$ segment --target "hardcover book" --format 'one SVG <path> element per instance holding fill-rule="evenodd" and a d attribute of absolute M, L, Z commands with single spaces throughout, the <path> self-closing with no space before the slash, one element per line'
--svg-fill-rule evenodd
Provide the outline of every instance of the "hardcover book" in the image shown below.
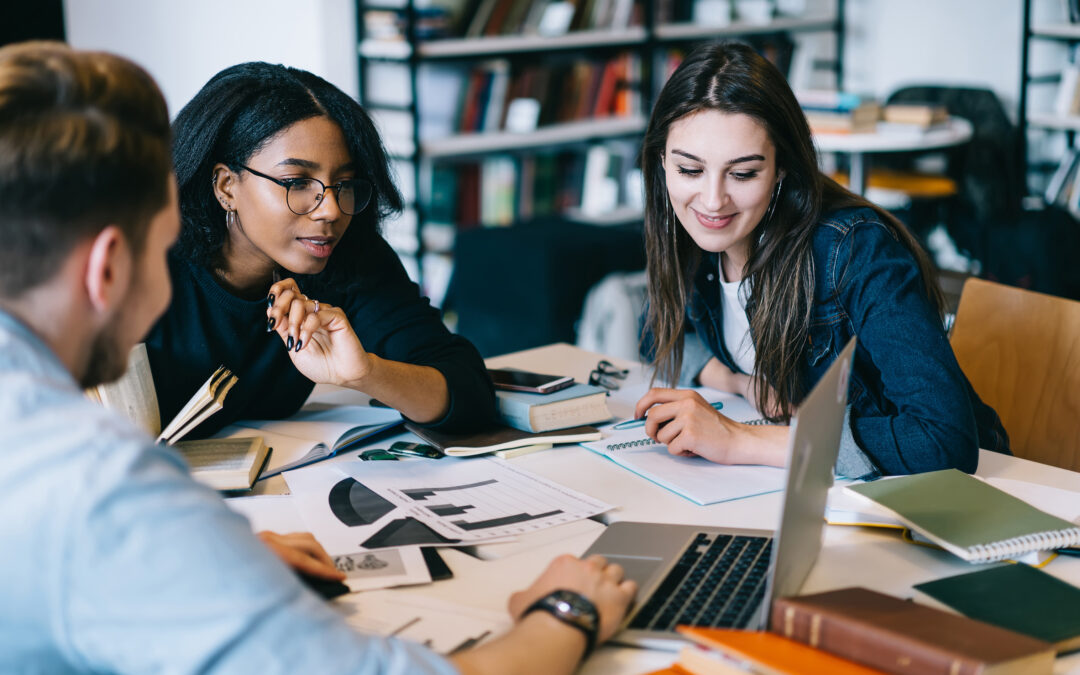
<path fill-rule="evenodd" d="M 877 675 L 882 672 L 772 633 L 742 630 L 680 626 L 677 630 L 695 643 L 682 649 L 675 667 L 693 675 L 733 675 L 740 672 L 759 673 L 771 675 Z"/>
<path fill-rule="evenodd" d="M 1058 652 L 1080 649 L 1080 589 L 1038 569 L 1022 564 L 1008 564 L 916 585 L 915 589 L 931 597 L 968 617 L 1052 643 Z"/>
<path fill-rule="evenodd" d="M 496 390 L 497 408 L 503 422 L 515 428 L 527 432 L 536 433 L 598 423 L 611 419 L 612 415 L 607 405 L 607 391 L 600 387 L 578 383 L 564 389 L 546 394 L 540 394 L 500 390 Z"/>
<path fill-rule="evenodd" d="M 123 414 L 161 443 L 175 446 L 188 462 L 193 478 L 218 490 L 250 489 L 265 462 L 268 450 L 261 437 L 253 436 L 250 430 L 242 437 L 209 442 L 180 440 L 202 422 L 222 408 L 225 398 L 237 381 L 237 377 L 224 367 L 218 368 L 168 424 L 162 429 L 157 398 L 145 346 L 142 342 L 132 349 L 125 374 L 118 380 L 85 390 L 88 397 Z"/>
<path fill-rule="evenodd" d="M 1054 653 L 1053 645 L 992 625 L 862 588 L 848 588 L 824 593 L 775 599 L 771 610 L 770 631 L 867 666 L 898 675 L 1032 675 L 1052 672 Z"/>

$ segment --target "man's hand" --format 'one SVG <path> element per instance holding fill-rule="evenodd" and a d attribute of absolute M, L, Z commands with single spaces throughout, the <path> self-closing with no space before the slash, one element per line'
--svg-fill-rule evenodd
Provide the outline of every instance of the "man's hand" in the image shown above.
<path fill-rule="evenodd" d="M 624 580 L 624 570 L 620 565 L 608 563 L 603 557 L 595 555 L 583 560 L 571 555 L 562 555 L 555 559 L 534 583 L 527 588 L 512 595 L 509 604 L 510 613 L 517 621 L 525 610 L 537 600 L 556 590 L 570 590 L 580 593 L 591 601 L 597 609 L 600 621 L 598 644 L 612 637 L 620 625 L 637 590 L 637 584 L 631 580 Z"/>
<path fill-rule="evenodd" d="M 329 555 L 310 533 L 302 532 L 280 534 L 270 531 L 262 531 L 257 534 L 258 538 L 289 566 L 299 572 L 315 577 L 338 581 L 343 581 L 347 576 L 337 569 Z"/>

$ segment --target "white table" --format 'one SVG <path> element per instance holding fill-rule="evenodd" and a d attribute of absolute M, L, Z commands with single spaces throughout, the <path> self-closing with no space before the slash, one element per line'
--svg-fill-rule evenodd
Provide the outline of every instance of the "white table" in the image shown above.
<path fill-rule="evenodd" d="M 776 493 L 703 507 L 696 505 L 579 446 L 564 446 L 510 460 L 519 466 L 618 506 L 604 517 L 606 521 L 632 520 L 773 529 L 778 521 L 782 495 Z M 826 527 L 823 551 L 803 590 L 809 593 L 858 584 L 901 597 L 913 597 L 913 584 L 975 569 L 947 553 L 904 543 L 893 532 L 852 527 Z M 573 534 L 499 559 L 483 560 L 454 549 L 443 549 L 443 555 L 455 578 L 420 587 L 366 592 L 355 603 L 362 609 L 365 601 L 391 597 L 398 593 L 421 594 L 464 607 L 504 611 L 510 593 L 530 583 L 554 556 L 564 553 L 581 554 L 599 534 L 600 527 L 566 528 Z M 562 343 L 487 360 L 490 367 L 512 366 L 549 373 L 571 375 L 583 382 L 601 357 Z M 978 475 L 1022 480 L 1080 492 L 1080 474 L 1019 459 L 981 451 Z M 587 675 L 642 673 L 667 666 L 675 659 L 674 653 L 607 645 L 600 647 L 581 669 Z M 1061 556 L 1044 568 L 1047 572 L 1080 586 L 1080 559 Z M 1055 673 L 1080 672 L 1080 654 L 1056 660 Z M 628 403 L 615 394 L 610 404 L 614 414 L 629 416 Z M 610 358 L 612 362 L 636 368 L 639 383 L 642 375 L 640 366 Z M 351 450 L 344 459 L 354 459 L 357 453 Z"/>
<path fill-rule="evenodd" d="M 951 116 L 945 124 L 932 128 L 924 133 L 915 134 L 888 132 L 853 133 L 849 134 L 831 133 L 815 134 L 814 140 L 819 152 L 844 153 L 850 155 L 850 168 L 849 185 L 851 190 L 861 195 L 865 195 L 867 178 L 866 167 L 867 155 L 875 153 L 930 151 L 959 145 L 968 141 L 972 137 L 973 128 L 969 120 Z"/>

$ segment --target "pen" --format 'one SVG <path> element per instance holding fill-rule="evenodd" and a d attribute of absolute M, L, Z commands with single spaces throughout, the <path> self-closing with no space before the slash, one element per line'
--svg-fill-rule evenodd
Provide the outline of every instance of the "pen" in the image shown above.
<path fill-rule="evenodd" d="M 624 430 L 636 428 L 643 426 L 646 422 L 646 417 L 628 420 L 616 424 L 611 428 L 614 430 Z M 720 411 L 723 407 L 723 402 L 716 402 L 711 404 L 710 405 L 715 409 Z"/>

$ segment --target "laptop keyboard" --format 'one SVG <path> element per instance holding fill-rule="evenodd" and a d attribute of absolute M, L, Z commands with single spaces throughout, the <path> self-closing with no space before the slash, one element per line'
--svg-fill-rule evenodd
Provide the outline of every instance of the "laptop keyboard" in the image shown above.
<path fill-rule="evenodd" d="M 630 629 L 672 631 L 678 625 L 717 627 L 744 627 L 764 597 L 773 538 L 699 533 L 668 574 L 629 624 Z"/>

